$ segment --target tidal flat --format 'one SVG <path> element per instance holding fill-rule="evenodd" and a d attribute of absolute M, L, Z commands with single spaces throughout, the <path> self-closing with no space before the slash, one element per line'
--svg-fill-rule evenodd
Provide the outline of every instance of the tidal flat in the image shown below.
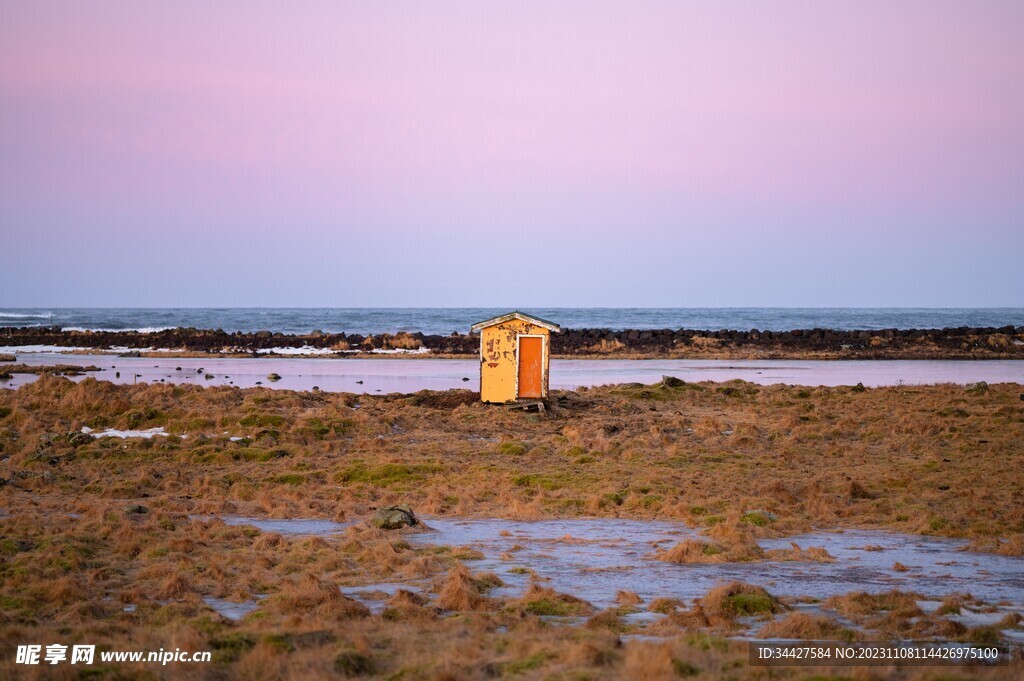
<path fill-rule="evenodd" d="M 129 357 L 38 352 L 17 354 L 17 363 L 0 364 L 0 388 L 13 389 L 32 381 L 41 373 L 57 373 L 80 381 L 87 376 L 117 384 L 158 383 L 249 388 L 258 387 L 300 391 L 318 390 L 353 393 L 409 393 L 421 390 L 439 391 L 479 386 L 480 359 L 440 359 L 431 357 L 374 360 L 283 357 L 234 358 Z M 770 360 L 674 360 L 560 359 L 553 362 L 550 380 L 552 388 L 569 391 L 605 385 L 655 382 L 668 375 L 690 382 L 725 382 L 736 379 L 760 385 L 786 384 L 806 387 L 863 385 L 867 387 L 948 383 L 1024 383 L 1024 360 Z"/>
<path fill-rule="evenodd" d="M 34 382 L 0 394 L 0 678 L 18 678 L 12 650 L 24 642 L 94 643 L 113 650 L 212 650 L 209 665 L 123 665 L 95 670 L 101 678 L 325 678 L 464 679 L 769 678 L 768 669 L 747 666 L 746 640 L 753 638 L 865 640 L 901 638 L 963 645 L 1018 644 L 1024 636 L 1024 387 L 1018 384 L 814 388 L 732 382 L 628 384 L 553 393 L 550 408 L 540 415 L 481 405 L 472 391 L 456 390 L 380 395 L 163 384 L 117 385 L 89 377 L 77 382 L 44 373 Z M 1019 678 L 1024 669 L 1019 653 L 1007 666 L 964 669 L 874 667 L 870 678 Z M 387 532 L 366 523 L 376 511 L 401 503 L 413 507 L 421 523 Z M 772 678 L 862 678 L 857 669 L 821 667 L 772 669 Z"/>

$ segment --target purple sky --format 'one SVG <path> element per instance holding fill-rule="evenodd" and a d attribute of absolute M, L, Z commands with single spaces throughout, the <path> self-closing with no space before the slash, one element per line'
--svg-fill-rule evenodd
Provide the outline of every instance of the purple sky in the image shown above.
<path fill-rule="evenodd" d="M 818 2 L 341 2 L 62 2 L 5 0 L 0 7 L 0 306 L 478 305 L 483 306 L 1024 306 L 1024 2 L 973 0 Z"/>

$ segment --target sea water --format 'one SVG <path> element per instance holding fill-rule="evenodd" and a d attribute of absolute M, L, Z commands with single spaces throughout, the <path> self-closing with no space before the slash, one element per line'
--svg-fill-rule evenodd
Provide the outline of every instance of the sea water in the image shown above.
<path fill-rule="evenodd" d="M 178 327 L 246 332 L 267 331 L 301 335 L 313 331 L 367 334 L 410 332 L 447 335 L 453 332 L 467 333 L 471 324 L 509 311 L 503 308 L 31 308 L 0 308 L 0 327 L 38 327 L 59 326 L 68 330 L 154 331 Z M 521 310 L 570 328 L 645 329 L 751 330 L 774 331 L 819 328 L 842 330 L 978 327 L 1024 326 L 1024 308 L 526 308 Z"/>

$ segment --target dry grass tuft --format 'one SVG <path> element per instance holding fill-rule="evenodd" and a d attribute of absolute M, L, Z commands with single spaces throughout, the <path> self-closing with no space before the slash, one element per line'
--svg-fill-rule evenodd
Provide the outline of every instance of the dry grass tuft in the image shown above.
<path fill-rule="evenodd" d="M 167 577 L 154 594 L 154 598 L 161 600 L 170 600 L 179 599 L 188 594 L 192 594 L 194 590 L 190 582 L 181 573 L 174 573 Z"/>
<path fill-rule="evenodd" d="M 810 562 L 831 563 L 836 561 L 835 557 L 828 553 L 826 549 L 822 547 L 810 547 L 805 550 L 795 543 L 791 543 L 791 549 L 777 549 L 767 551 L 765 555 L 768 560 L 775 561 L 791 561 Z"/>
<path fill-rule="evenodd" d="M 597 343 L 587 347 L 586 350 L 588 353 L 602 355 L 620 352 L 627 346 L 617 339 L 602 339 Z"/>
<path fill-rule="evenodd" d="M 707 564 L 731 562 L 749 562 L 763 559 L 767 555 L 756 542 L 748 531 L 729 529 L 717 531 L 717 541 L 686 540 L 667 550 L 655 553 L 657 559 L 667 562 L 686 564 Z M 792 555 L 789 551 L 775 552 L 779 556 Z M 779 557 L 778 560 L 798 560 L 794 557 L 786 558 Z"/>
<path fill-rule="evenodd" d="M 387 605 L 391 607 L 403 607 L 407 606 L 416 607 L 421 607 L 425 606 L 429 603 L 429 599 L 424 596 L 405 589 L 398 589 L 394 595 L 387 601 Z"/>
<path fill-rule="evenodd" d="M 699 602 L 699 606 L 712 626 L 725 625 L 729 626 L 734 625 L 738 617 L 767 617 L 785 611 L 785 607 L 762 587 L 741 582 L 735 581 L 713 587 Z"/>
<path fill-rule="evenodd" d="M 685 564 L 721 563 L 725 561 L 724 550 L 717 545 L 707 542 L 695 540 L 686 540 L 667 550 L 656 553 L 656 559 L 667 562 Z"/>
<path fill-rule="evenodd" d="M 679 599 L 664 597 L 652 599 L 647 609 L 650 612 L 662 614 L 674 614 L 679 608 L 683 607 L 683 603 Z"/>
<path fill-rule="evenodd" d="M 825 606 L 851 619 L 868 617 L 882 612 L 897 612 L 902 613 L 909 617 L 919 616 L 923 614 L 916 602 L 921 598 L 917 594 L 892 590 L 887 592 L 874 594 L 863 592 L 855 592 L 840 596 L 833 596 L 825 601 Z"/>
<path fill-rule="evenodd" d="M 1015 612 L 1013 613 L 1009 613 L 998 622 L 998 626 L 1005 629 L 1019 627 L 1024 620 L 1024 616 Z"/>
<path fill-rule="evenodd" d="M 1019 557 L 1024 556 L 1024 533 L 1012 534 L 1007 538 L 993 537 L 973 538 L 967 548 L 968 550 L 994 553 L 1000 555 L 1014 557 Z"/>
<path fill-rule="evenodd" d="M 394 335 L 384 335 L 382 338 L 382 347 L 389 349 L 394 349 L 415 350 L 422 347 L 422 342 L 413 336 L 405 332 L 400 332 Z"/>
<path fill-rule="evenodd" d="M 584 626 L 588 629 L 597 630 L 605 630 L 617 633 L 622 633 L 626 631 L 628 627 L 622 621 L 620 613 L 615 609 L 609 609 L 596 613 L 587 620 Z"/>
<path fill-rule="evenodd" d="M 456 563 L 449 571 L 442 585 L 437 603 L 440 608 L 451 611 L 485 611 L 494 609 L 498 606 L 497 602 L 483 595 L 484 586 L 491 580 L 481 581 L 473 578 L 468 569 L 460 563 Z"/>
<path fill-rule="evenodd" d="M 886 635 L 906 636 L 927 628 L 927 623 L 914 623 L 924 615 L 917 603 L 921 596 L 915 594 L 893 590 L 884 593 L 874 594 L 855 592 L 840 596 L 832 596 L 824 602 L 825 607 L 832 609 L 856 623 Z"/>
<path fill-rule="evenodd" d="M 437 618 L 440 609 L 428 607 L 429 599 L 422 595 L 400 588 L 386 603 L 386 607 L 382 614 L 383 618 L 390 621 L 431 619 Z"/>
<path fill-rule="evenodd" d="M 643 600 L 639 595 L 634 592 L 626 590 L 618 590 L 616 594 L 616 603 L 621 606 L 634 606 L 642 604 Z"/>
<path fill-rule="evenodd" d="M 853 641 L 856 637 L 856 632 L 844 627 L 833 620 L 825 617 L 798 612 L 792 612 L 782 619 L 770 622 L 763 627 L 758 634 L 758 638 L 769 639 L 836 640 Z"/>
<path fill-rule="evenodd" d="M 273 612 L 293 616 L 313 615 L 329 621 L 340 621 L 368 616 L 370 612 L 366 606 L 351 598 L 344 596 L 337 587 L 321 580 L 312 575 L 308 575 L 295 582 L 290 582 L 277 594 L 268 599 L 264 607 Z"/>
<path fill-rule="evenodd" d="M 619 655 L 615 649 L 618 642 L 617 638 L 613 637 L 609 640 L 594 637 L 594 639 L 569 645 L 562 656 L 565 663 L 571 667 L 607 667 L 616 662 Z"/>
<path fill-rule="evenodd" d="M 514 603 L 527 613 L 540 616 L 555 616 L 559 617 L 574 616 L 584 616 L 592 614 L 594 610 L 593 606 L 584 600 L 568 594 L 559 593 L 547 587 L 543 587 L 536 583 L 532 583 L 522 598 Z"/>

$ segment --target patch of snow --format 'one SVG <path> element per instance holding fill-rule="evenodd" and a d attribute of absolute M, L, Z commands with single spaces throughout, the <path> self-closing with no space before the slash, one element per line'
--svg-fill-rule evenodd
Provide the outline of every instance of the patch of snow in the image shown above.
<path fill-rule="evenodd" d="M 371 350 L 371 354 L 387 354 L 391 355 L 402 354 L 427 354 L 430 352 L 429 348 L 424 347 L 420 347 L 415 349 L 404 349 L 400 348 L 386 349 L 380 348 Z"/>
<path fill-rule="evenodd" d="M 179 352 L 179 349 L 169 348 L 158 348 L 154 347 L 144 348 L 132 348 L 125 346 L 110 346 L 108 350 L 96 349 L 97 352 L 119 353 L 119 354 L 136 352 L 143 353 L 164 353 Z"/>
<path fill-rule="evenodd" d="M 90 350 L 92 348 L 70 346 L 68 347 L 52 345 L 24 345 L 22 346 L 4 346 L 0 347 L 0 352 L 9 354 L 22 353 L 57 353 L 59 354 Z"/>
<path fill-rule="evenodd" d="M 81 432 L 90 435 L 94 438 L 111 437 L 118 437 L 123 439 L 135 437 L 139 437 L 149 439 L 155 436 L 168 436 L 163 427 L 159 427 L 143 430 L 120 430 L 109 428 L 103 431 L 95 431 L 91 428 L 87 427 L 82 427 Z"/>
<path fill-rule="evenodd" d="M 318 355 L 331 355 L 336 353 L 337 351 L 327 348 L 317 348 L 308 345 L 297 348 L 293 347 L 279 347 L 260 349 L 256 350 L 258 354 L 270 354 L 303 356 Z"/>

